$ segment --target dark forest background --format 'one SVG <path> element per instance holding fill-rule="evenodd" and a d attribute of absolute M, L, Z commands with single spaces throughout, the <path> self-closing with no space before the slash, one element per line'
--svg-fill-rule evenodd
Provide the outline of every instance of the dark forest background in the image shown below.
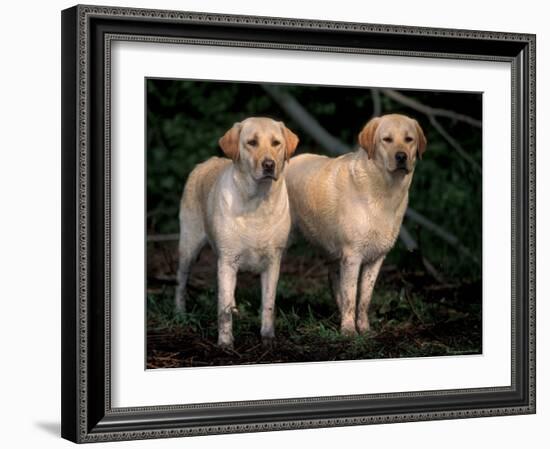
<path fill-rule="evenodd" d="M 481 131 L 482 95 L 475 93 L 290 85 L 265 85 L 250 83 L 149 79 L 147 83 L 147 254 L 148 368 L 164 367 L 437 355 L 469 354 L 481 352 L 481 317 L 482 135 Z M 277 345 L 266 353 L 259 343 L 259 279 L 253 275 L 240 274 L 237 290 L 238 317 L 235 321 L 235 351 L 220 351 L 215 345 L 216 329 L 215 256 L 206 248 L 191 276 L 188 314 L 174 314 L 172 301 L 177 261 L 178 206 L 186 178 L 195 165 L 214 155 L 222 156 L 217 141 L 232 124 L 249 116 L 268 116 L 281 120 L 301 138 L 297 153 L 310 152 L 334 156 L 357 148 L 357 133 L 370 118 L 384 113 L 401 113 L 416 118 L 423 128 L 428 140 L 427 152 L 416 168 L 410 194 L 409 208 L 399 240 L 386 259 L 376 287 L 370 315 L 373 332 L 351 340 L 339 336 L 337 309 L 329 294 L 325 268 L 319 252 L 299 239 L 288 251 L 283 263 L 277 301 Z"/>

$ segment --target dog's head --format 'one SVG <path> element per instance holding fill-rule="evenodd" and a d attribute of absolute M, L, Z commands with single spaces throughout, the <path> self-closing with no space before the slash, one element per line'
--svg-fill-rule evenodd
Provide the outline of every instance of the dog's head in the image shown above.
<path fill-rule="evenodd" d="M 408 174 L 413 170 L 417 159 L 421 159 L 426 149 L 427 140 L 422 129 L 416 120 L 400 114 L 390 114 L 371 119 L 359 134 L 359 144 L 368 153 L 368 158 L 373 160 L 375 164 L 393 174 Z"/>
<path fill-rule="evenodd" d="M 285 164 L 295 151 L 299 141 L 298 137 L 281 122 L 261 117 L 252 117 L 233 125 L 218 142 L 225 154 L 252 176 L 256 181 L 277 180 L 283 171 Z"/>

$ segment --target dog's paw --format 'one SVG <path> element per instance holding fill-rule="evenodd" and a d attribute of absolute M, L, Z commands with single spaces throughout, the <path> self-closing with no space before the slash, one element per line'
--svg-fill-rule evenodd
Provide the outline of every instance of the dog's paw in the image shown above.
<path fill-rule="evenodd" d="M 357 336 L 357 331 L 355 327 L 356 326 L 344 326 L 341 328 L 341 332 L 342 336 L 347 337 L 353 337 Z"/>
<path fill-rule="evenodd" d="M 263 336 L 262 339 L 262 347 L 265 349 L 273 349 L 275 345 L 275 340 L 274 336 Z"/>
<path fill-rule="evenodd" d="M 368 320 L 358 320 L 357 323 L 357 329 L 358 333 L 362 335 L 368 333 L 370 329 L 370 326 Z"/>
<path fill-rule="evenodd" d="M 178 288 L 176 292 L 174 300 L 176 314 L 177 313 L 184 315 L 186 311 L 186 294 Z"/>
<path fill-rule="evenodd" d="M 218 339 L 218 347 L 223 350 L 233 350 L 234 347 L 233 338 L 221 337 L 221 335 Z"/>

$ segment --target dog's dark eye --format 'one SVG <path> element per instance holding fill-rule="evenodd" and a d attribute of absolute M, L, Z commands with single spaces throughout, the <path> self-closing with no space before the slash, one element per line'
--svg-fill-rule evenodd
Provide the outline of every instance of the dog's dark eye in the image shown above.
<path fill-rule="evenodd" d="M 406 136 L 404 140 L 405 140 L 405 142 L 409 143 L 413 141 L 413 138 L 409 136 Z"/>
<path fill-rule="evenodd" d="M 248 141 L 247 140 L 247 145 L 252 146 L 250 147 L 254 147 L 258 145 L 257 140 L 253 139 L 252 139 Z"/>
<path fill-rule="evenodd" d="M 393 139 L 391 137 L 387 136 L 388 137 L 383 137 L 383 139 L 382 140 L 387 143 L 389 143 L 393 142 Z"/>
<path fill-rule="evenodd" d="M 281 142 L 278 140 L 273 140 L 272 142 L 272 146 L 274 147 L 279 146 Z"/>

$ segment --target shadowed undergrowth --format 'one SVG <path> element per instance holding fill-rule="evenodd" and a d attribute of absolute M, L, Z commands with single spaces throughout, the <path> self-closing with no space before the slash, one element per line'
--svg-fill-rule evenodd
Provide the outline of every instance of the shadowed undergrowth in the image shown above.
<path fill-rule="evenodd" d="M 342 337 L 339 333 L 339 318 L 336 305 L 331 297 L 324 262 L 313 254 L 301 254 L 287 257 L 278 286 L 276 324 L 276 343 L 270 350 L 262 347 L 260 336 L 260 287 L 259 276 L 243 273 L 239 274 L 236 298 L 239 313 L 234 318 L 235 350 L 222 350 L 216 346 L 217 334 L 215 276 L 215 257 L 206 249 L 195 268 L 189 287 L 189 296 L 186 314 L 175 313 L 173 306 L 174 280 L 166 277 L 160 281 L 150 272 L 147 300 L 147 368 L 158 368 L 288 362 L 322 361 L 474 354 L 481 352 L 481 283 L 464 280 L 452 283 L 437 282 L 421 270 L 397 270 L 395 266 L 385 265 L 377 282 L 369 313 L 371 329 L 367 334 L 351 338 Z"/>

